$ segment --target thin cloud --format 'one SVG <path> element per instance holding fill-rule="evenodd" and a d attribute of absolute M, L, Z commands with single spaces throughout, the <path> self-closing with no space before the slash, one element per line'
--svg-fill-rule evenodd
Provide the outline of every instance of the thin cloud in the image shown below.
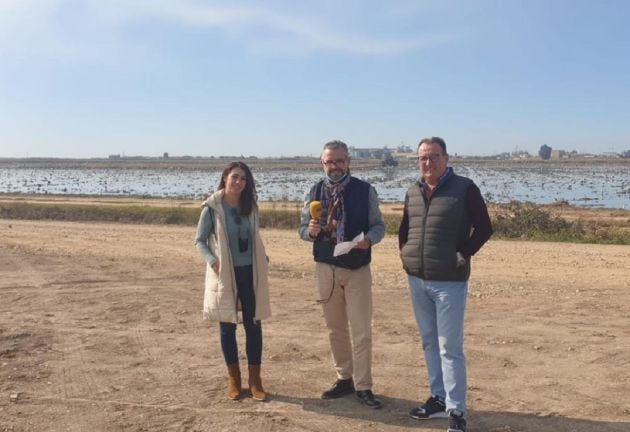
<path fill-rule="evenodd" d="M 276 33 L 284 34 L 287 39 L 287 46 L 297 46 L 307 50 L 330 51 L 372 55 L 393 55 L 405 53 L 422 47 L 443 43 L 451 39 L 443 36 L 435 36 L 383 39 L 340 32 L 324 23 L 301 17 L 256 7 L 226 7 L 214 5 L 203 5 L 195 3 L 169 2 L 144 2 L 145 12 L 155 14 L 182 24 L 221 28 L 228 32 L 233 32 L 235 27 L 239 29 L 244 38 L 244 43 L 254 45 L 265 42 L 265 36 L 274 41 Z"/>
<path fill-rule="evenodd" d="M 150 25 L 153 19 L 179 26 L 217 29 L 246 47 L 280 52 L 295 51 L 307 53 L 316 52 L 334 52 L 378 56 L 403 54 L 426 47 L 452 42 L 455 37 L 448 35 L 423 35 L 411 34 L 393 37 L 374 36 L 370 29 L 338 29 L 324 18 L 312 18 L 260 6 L 229 3 L 163 0 L 136 0 L 131 2 L 118 0 L 86 0 L 79 2 L 64 0 L 0 0 L 0 52 L 16 52 L 46 55 L 64 55 L 92 56 L 95 47 L 114 50 L 116 44 L 121 42 L 124 31 L 137 25 Z M 75 29 L 67 29 L 61 23 L 76 18 L 77 25 Z"/>

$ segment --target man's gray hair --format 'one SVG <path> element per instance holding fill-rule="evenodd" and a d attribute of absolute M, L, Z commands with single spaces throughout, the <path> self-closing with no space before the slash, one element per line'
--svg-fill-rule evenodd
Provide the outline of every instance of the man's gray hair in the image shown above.
<path fill-rule="evenodd" d="M 440 137 L 428 137 L 421 139 L 418 145 L 417 151 L 418 151 L 421 145 L 424 144 L 435 144 L 439 145 L 442 149 L 444 154 L 446 155 L 447 153 L 446 144 L 444 140 Z"/>
<path fill-rule="evenodd" d="M 329 150 L 336 150 L 341 149 L 347 154 L 345 155 L 349 155 L 348 146 L 343 142 L 339 140 L 333 140 L 326 143 L 323 148 L 323 151 L 328 149 Z"/>

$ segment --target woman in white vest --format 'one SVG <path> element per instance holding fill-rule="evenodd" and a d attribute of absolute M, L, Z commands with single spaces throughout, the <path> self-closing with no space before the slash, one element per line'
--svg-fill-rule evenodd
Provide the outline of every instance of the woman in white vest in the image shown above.
<path fill-rule="evenodd" d="M 237 311 L 242 310 L 242 322 L 245 328 L 249 377 L 248 382 L 253 400 L 266 400 L 260 374 L 263 342 L 261 320 L 270 317 L 268 282 L 268 261 L 259 231 L 259 218 L 254 179 L 248 166 L 241 162 L 232 162 L 222 173 L 218 189 L 203 204 L 196 235 L 196 247 L 207 262 L 203 313 L 205 319 L 219 322 L 221 346 L 228 371 L 228 398 L 235 400 L 241 398 L 241 379 L 236 338 L 236 326 L 239 321 Z"/>

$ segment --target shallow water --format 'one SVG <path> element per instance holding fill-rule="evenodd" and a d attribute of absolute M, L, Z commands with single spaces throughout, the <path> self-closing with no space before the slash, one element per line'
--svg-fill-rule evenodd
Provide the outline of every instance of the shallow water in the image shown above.
<path fill-rule="evenodd" d="M 455 171 L 474 180 L 486 198 L 493 202 L 528 201 L 544 204 L 562 201 L 578 206 L 630 209 L 630 165 L 621 163 L 589 164 L 526 164 L 522 165 L 475 163 L 454 164 Z M 0 193 L 14 193 L 172 197 L 198 199 L 215 189 L 219 180 L 220 172 L 187 170 L 141 169 L 133 170 L 111 169 L 50 169 L 0 168 Z M 301 200 L 312 185 L 323 176 L 320 170 L 299 172 L 280 170 L 254 170 L 259 199 L 263 201 L 284 200 Z M 374 185 L 382 202 L 403 202 L 406 188 L 419 178 L 417 168 L 359 170 L 352 173 L 356 176 L 368 181 Z"/>

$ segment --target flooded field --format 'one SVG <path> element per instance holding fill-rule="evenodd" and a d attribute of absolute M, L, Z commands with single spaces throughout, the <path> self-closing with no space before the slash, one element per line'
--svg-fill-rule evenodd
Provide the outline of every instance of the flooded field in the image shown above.
<path fill-rule="evenodd" d="M 630 164 L 619 161 L 588 163 L 543 163 L 469 162 L 452 163 L 457 173 L 472 178 L 480 187 L 485 197 L 494 202 L 527 201 L 544 204 L 562 201 L 576 206 L 630 209 Z M 0 193 L 139 196 L 193 199 L 198 199 L 215 189 L 219 180 L 220 170 L 154 169 L 128 169 L 106 168 L 79 169 L 73 168 L 30 168 L 2 166 L 0 170 Z M 272 168 L 257 168 L 253 167 L 260 201 L 301 200 L 312 184 L 321 178 L 322 172 L 318 169 L 295 170 Z M 383 202 L 398 202 L 403 200 L 407 186 L 418 179 L 418 171 L 414 165 L 392 169 L 363 168 L 353 171 L 354 175 L 373 184 Z"/>

